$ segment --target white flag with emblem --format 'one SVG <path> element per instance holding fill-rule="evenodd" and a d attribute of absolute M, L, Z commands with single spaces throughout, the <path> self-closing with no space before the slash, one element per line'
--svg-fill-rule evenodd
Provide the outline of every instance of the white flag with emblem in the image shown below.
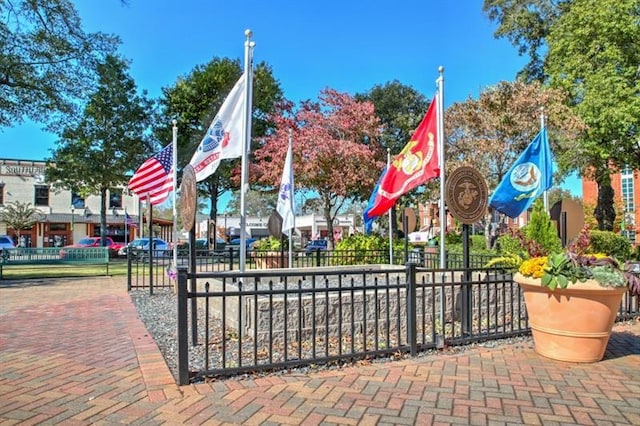
<path fill-rule="evenodd" d="M 294 184 L 292 162 L 292 146 L 291 135 L 289 141 L 289 145 L 285 161 L 282 179 L 277 202 L 277 211 L 282 218 L 282 233 L 287 234 L 289 230 L 295 229 L 294 200 Z"/>
<path fill-rule="evenodd" d="M 241 157 L 243 149 L 243 115 L 245 111 L 245 75 L 243 74 L 237 82 L 225 100 L 212 122 L 189 163 L 194 167 L 196 174 L 196 180 L 199 182 L 205 179 L 216 171 L 222 159 L 231 159 Z"/>

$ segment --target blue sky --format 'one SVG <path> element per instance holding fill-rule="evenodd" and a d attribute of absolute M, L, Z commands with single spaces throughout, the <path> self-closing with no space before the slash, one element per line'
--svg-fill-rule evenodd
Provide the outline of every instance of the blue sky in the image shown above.
<path fill-rule="evenodd" d="M 248 0 L 242 2 L 190 0 L 130 0 L 123 6 L 119 0 L 75 0 L 75 4 L 86 30 L 117 34 L 123 40 L 119 52 L 131 62 L 130 72 L 140 90 L 146 89 L 151 97 L 159 98 L 162 88 L 172 86 L 180 76 L 188 74 L 195 66 L 207 63 L 214 57 L 244 58 L 244 29 L 252 29 L 255 43 L 254 57 L 256 62 L 264 61 L 271 65 L 275 78 L 279 80 L 286 97 L 294 101 L 317 98 L 318 92 L 327 87 L 353 94 L 366 91 L 379 84 L 394 80 L 413 87 L 429 98 L 433 96 L 439 66 L 444 66 L 444 89 L 445 107 L 469 97 L 476 97 L 485 88 L 503 80 L 512 80 L 526 62 L 506 40 L 493 38 L 495 27 L 482 12 L 482 0 L 471 0 L 446 2 L 433 0 L 366 1 L 330 0 L 311 2 Z M 40 130 L 40 125 L 30 123 L 13 128 L 0 130 L 0 157 L 38 160 L 48 157 L 57 137 Z M 575 186 L 576 179 L 564 185 Z"/>

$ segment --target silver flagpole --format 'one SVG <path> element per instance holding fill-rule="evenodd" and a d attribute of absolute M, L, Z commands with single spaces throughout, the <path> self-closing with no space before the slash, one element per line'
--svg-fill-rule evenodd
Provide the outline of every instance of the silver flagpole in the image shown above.
<path fill-rule="evenodd" d="M 172 197 L 173 211 L 172 209 L 173 217 L 173 266 L 177 268 L 177 249 L 178 243 L 177 234 L 177 208 L 176 203 L 177 181 L 177 120 L 172 120 L 173 128 L 172 149 L 173 155 L 172 161 L 173 175 L 173 193 Z"/>
<path fill-rule="evenodd" d="M 444 96 L 443 87 L 444 79 L 443 75 L 444 71 L 444 67 L 440 66 L 438 70 L 440 75 L 437 80 L 438 90 L 438 95 L 436 100 L 437 114 L 437 136 L 439 155 L 440 181 L 440 201 L 439 210 L 440 232 L 440 269 L 446 269 L 446 262 L 445 233 L 447 222 L 447 216 L 445 202 L 445 164 L 444 121 L 444 111 L 443 104 Z M 444 321 L 445 317 L 444 312 L 444 293 L 443 284 L 442 282 L 439 291 L 440 323 L 444 330 Z M 443 347 L 444 343 L 444 336 L 439 336 L 436 332 L 436 347 Z"/>
<path fill-rule="evenodd" d="M 440 180 L 440 203 L 439 208 L 440 230 L 440 268 L 444 269 L 446 266 L 445 232 L 447 220 L 445 201 L 445 178 L 444 125 L 443 102 L 444 97 L 443 88 L 444 79 L 443 77 L 444 67 L 440 66 L 438 70 L 440 75 L 437 80 L 438 89 L 437 104 L 437 133 L 439 156 Z"/>
<path fill-rule="evenodd" d="M 293 268 L 293 249 L 292 234 L 295 227 L 295 219 L 294 202 L 295 188 L 294 181 L 293 164 L 292 141 L 292 129 L 289 129 L 289 149 L 291 153 L 290 172 L 289 172 L 291 187 L 291 196 L 289 201 L 290 205 L 290 209 L 294 219 L 293 227 L 288 229 L 288 264 L 289 268 Z"/>
<path fill-rule="evenodd" d="M 540 125 L 540 129 L 541 133 L 544 129 L 545 127 L 545 121 L 544 106 L 542 106 L 541 109 Z M 548 203 L 549 203 L 548 198 L 548 190 L 544 190 L 543 197 L 544 208 L 547 213 L 549 208 Z"/>
<path fill-rule="evenodd" d="M 250 148 L 251 133 L 252 89 L 253 80 L 252 71 L 252 52 L 256 42 L 251 41 L 252 31 L 248 28 L 245 32 L 245 47 L 244 70 L 246 80 L 245 83 L 245 108 L 243 132 L 244 132 L 243 143 L 243 148 L 241 166 L 241 189 L 240 212 L 240 272 L 245 272 L 246 254 L 246 208 L 245 204 L 246 192 L 248 188 L 248 155 Z"/>
<path fill-rule="evenodd" d="M 392 210 L 396 207 L 392 206 L 388 213 L 389 235 L 389 265 L 393 265 L 393 245 L 392 222 Z M 390 148 L 387 148 L 387 170 L 388 172 L 391 164 L 390 160 L 391 156 L 390 152 Z"/>

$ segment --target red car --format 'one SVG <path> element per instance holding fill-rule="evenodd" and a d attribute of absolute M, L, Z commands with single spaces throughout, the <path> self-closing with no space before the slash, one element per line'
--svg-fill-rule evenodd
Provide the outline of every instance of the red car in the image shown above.
<path fill-rule="evenodd" d="M 67 254 L 64 248 L 78 248 L 97 247 L 101 247 L 101 237 L 84 237 L 76 243 L 71 245 L 64 246 L 60 252 L 60 256 L 64 258 Z M 125 244 L 115 242 L 109 237 L 105 238 L 106 247 L 108 247 L 110 257 L 116 257 L 119 249 L 120 250 Z"/>

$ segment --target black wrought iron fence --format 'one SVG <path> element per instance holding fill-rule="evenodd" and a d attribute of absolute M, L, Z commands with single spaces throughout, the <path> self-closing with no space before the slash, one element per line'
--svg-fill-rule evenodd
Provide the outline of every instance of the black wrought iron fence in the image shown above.
<path fill-rule="evenodd" d="M 226 376 L 247 372 L 286 368 L 303 365 L 346 361 L 407 352 L 413 354 L 426 349 L 529 333 L 529 329 L 519 288 L 508 276 L 491 269 L 477 270 L 428 270 L 409 263 L 405 266 L 374 265 L 370 267 L 338 267 L 273 271 L 227 272 L 189 274 L 183 267 L 178 274 L 179 357 L 178 364 L 179 383 L 184 384 L 207 377 Z M 195 353 L 199 358 L 192 362 Z"/>

